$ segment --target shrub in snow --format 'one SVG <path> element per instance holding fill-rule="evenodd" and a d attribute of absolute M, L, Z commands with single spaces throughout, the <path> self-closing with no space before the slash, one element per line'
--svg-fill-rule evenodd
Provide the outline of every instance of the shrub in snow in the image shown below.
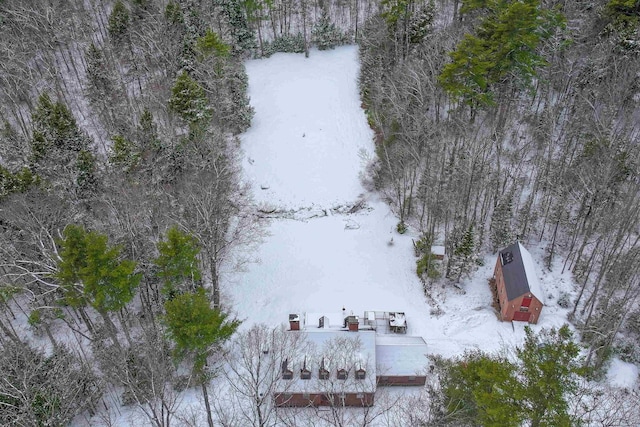
<path fill-rule="evenodd" d="M 264 57 L 268 57 L 277 52 L 296 53 L 303 53 L 305 50 L 305 41 L 302 33 L 298 33 L 294 35 L 286 34 L 275 38 L 272 42 L 265 42 L 263 45 L 263 53 Z"/>
<path fill-rule="evenodd" d="M 557 302 L 558 306 L 559 306 L 563 308 L 569 308 L 570 304 L 570 299 L 569 294 L 565 292 L 561 292 Z"/>
<path fill-rule="evenodd" d="M 431 253 L 431 248 L 433 241 L 432 235 L 425 233 L 418 241 L 414 242 L 414 249 L 415 255 L 419 258 L 416 262 L 416 273 L 419 278 L 423 279 L 428 278 L 434 280 L 439 278 L 441 274 L 436 261 L 435 256 Z"/>
<path fill-rule="evenodd" d="M 638 346 L 637 337 L 623 337 L 618 339 L 618 344 L 614 348 L 614 353 L 617 354 L 622 361 L 630 363 L 640 364 L 640 349 Z"/>

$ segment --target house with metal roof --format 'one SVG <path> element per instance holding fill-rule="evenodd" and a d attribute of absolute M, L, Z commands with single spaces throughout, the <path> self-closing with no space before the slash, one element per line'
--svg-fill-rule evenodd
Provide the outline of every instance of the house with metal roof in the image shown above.
<path fill-rule="evenodd" d="M 364 317 L 343 314 L 289 315 L 289 333 L 303 334 L 306 342 L 305 351 L 281 362 L 281 375 L 274 392 L 275 405 L 279 407 L 296 407 L 341 406 L 367 407 L 373 405 L 377 386 L 420 386 L 426 383 L 426 344 L 422 337 L 405 336 L 406 328 L 388 326 L 398 321 L 400 313 L 404 322 L 404 312 L 366 312 Z"/>
<path fill-rule="evenodd" d="M 534 263 L 530 254 L 522 244 L 517 242 L 499 251 L 494 272 L 494 277 L 500 308 L 500 318 L 504 321 L 526 321 L 534 324 L 538 322 L 544 303 L 543 291 L 538 280 Z"/>

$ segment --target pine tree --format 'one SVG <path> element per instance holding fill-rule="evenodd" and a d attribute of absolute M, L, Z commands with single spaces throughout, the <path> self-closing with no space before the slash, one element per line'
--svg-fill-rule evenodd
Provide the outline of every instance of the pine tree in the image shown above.
<path fill-rule="evenodd" d="M 199 263 L 197 258 L 200 250 L 195 239 L 191 235 L 181 232 L 175 225 L 166 232 L 166 240 L 159 241 L 157 245 L 159 255 L 154 262 L 158 269 L 158 277 L 164 281 L 163 293 L 170 299 L 174 298 L 177 295 L 186 291 L 194 291 L 201 279 L 201 272 L 199 268 Z"/>
<path fill-rule="evenodd" d="M 187 124 L 192 125 L 205 124 L 211 117 L 211 110 L 203 87 L 196 81 L 190 77 L 188 73 L 183 72 L 177 78 L 172 91 L 172 95 L 169 101 L 169 107 L 181 117 Z"/>
<path fill-rule="evenodd" d="M 520 400 L 525 419 L 529 421 L 531 426 L 538 427 L 574 426 L 576 421 L 569 413 L 569 401 L 579 393 L 579 377 L 584 376 L 587 372 L 581 363 L 580 348 L 573 340 L 573 335 L 567 324 L 558 329 L 543 329 L 536 335 L 529 326 L 525 328 L 526 336 L 524 347 L 516 349 L 516 354 L 521 365 L 521 380 L 522 392 Z"/>
<path fill-rule="evenodd" d="M 228 21 L 234 42 L 234 51 L 240 52 L 243 51 L 253 51 L 257 46 L 254 33 L 249 27 L 246 17 L 243 10 L 242 5 L 240 0 L 215 0 L 220 3 Z"/>
<path fill-rule="evenodd" d="M 317 46 L 319 50 L 328 50 L 345 43 L 346 42 L 345 37 L 330 19 L 326 10 L 323 10 L 322 14 L 312 29 L 312 42 Z"/>
<path fill-rule="evenodd" d="M 117 43 L 121 42 L 124 38 L 128 30 L 130 18 L 129 12 L 121 0 L 117 0 L 108 19 L 108 28 L 110 37 Z"/>
<path fill-rule="evenodd" d="M 207 28 L 206 34 L 202 37 L 197 40 L 196 45 L 199 52 L 204 56 L 214 55 L 220 57 L 227 57 L 230 53 L 230 48 L 221 38 L 218 34 L 214 32 Z"/>
<path fill-rule="evenodd" d="M 556 30 L 564 25 L 564 18 L 560 13 L 542 8 L 539 0 L 507 1 L 490 0 L 477 2 L 465 2 L 461 12 L 468 13 L 480 8 L 486 8 L 489 12 L 482 20 L 475 34 L 466 34 L 455 50 L 450 53 L 452 61 L 444 67 L 439 79 L 444 89 L 455 100 L 459 100 L 474 105 L 492 105 L 495 100 L 495 88 L 506 80 L 510 80 L 518 87 L 528 87 L 536 76 L 537 67 L 545 65 L 545 61 L 539 54 L 537 50 L 542 41 L 549 38 Z"/>
<path fill-rule="evenodd" d="M 120 167 L 127 171 L 136 166 L 139 154 L 134 144 L 120 135 L 115 135 L 112 139 L 111 152 L 109 156 L 109 162 L 113 165 Z"/>
<path fill-rule="evenodd" d="M 39 160 L 50 153 L 50 151 L 55 149 L 64 151 L 77 152 L 88 147 L 88 139 L 79 129 L 71 112 L 65 105 L 60 102 L 53 103 L 47 92 L 43 92 L 39 97 L 35 112 L 32 117 L 34 132 L 34 140 L 32 144 L 32 149 L 35 161 Z"/>
<path fill-rule="evenodd" d="M 102 317 L 113 342 L 119 348 L 119 343 L 116 336 L 117 332 L 115 326 L 109 316 L 109 312 L 118 312 L 131 301 L 141 278 L 139 274 L 135 273 L 136 263 L 129 260 L 120 260 L 120 247 L 108 247 L 108 236 L 94 232 L 88 232 L 81 226 L 71 224 L 66 227 L 63 233 L 63 239 L 57 242 L 59 257 L 57 264 L 57 271 L 54 276 L 58 279 L 64 291 L 65 301 L 73 307 L 82 307 L 86 304 L 91 305 Z"/>
<path fill-rule="evenodd" d="M 455 278 L 458 282 L 463 275 L 471 272 L 474 267 L 476 259 L 476 254 L 475 233 L 473 224 L 470 224 L 463 233 L 458 229 L 451 233 L 448 245 L 451 249 L 447 269 L 447 278 Z"/>
<path fill-rule="evenodd" d="M 81 150 L 78 154 L 76 162 L 77 175 L 76 180 L 77 191 L 76 192 L 78 199 L 83 200 L 89 198 L 97 193 L 99 182 L 97 176 L 96 158 L 89 150 Z"/>
<path fill-rule="evenodd" d="M 518 401 L 514 391 L 518 389 L 518 385 L 516 377 L 516 366 L 506 359 L 488 355 L 480 352 L 467 353 L 458 360 L 447 362 L 439 375 L 441 394 L 434 399 L 436 410 L 444 410 L 443 418 L 454 422 L 455 425 L 508 426 L 516 427 L 521 425 L 523 419 Z"/>
<path fill-rule="evenodd" d="M 514 234 L 512 224 L 512 195 L 505 195 L 494 209 L 491 219 L 490 232 L 490 239 L 494 252 L 514 242 Z"/>
<path fill-rule="evenodd" d="M 165 302 L 166 315 L 164 320 L 170 337 L 175 344 L 174 353 L 177 360 L 183 360 L 187 355 L 193 358 L 193 372 L 201 383 L 206 408 L 209 427 L 213 427 L 213 422 L 207 388 L 208 377 L 206 369 L 208 356 L 214 346 L 219 346 L 233 335 L 241 322 L 235 320 L 227 321 L 227 315 L 216 309 L 212 309 L 203 289 L 199 289 L 197 293 L 185 293 Z"/>

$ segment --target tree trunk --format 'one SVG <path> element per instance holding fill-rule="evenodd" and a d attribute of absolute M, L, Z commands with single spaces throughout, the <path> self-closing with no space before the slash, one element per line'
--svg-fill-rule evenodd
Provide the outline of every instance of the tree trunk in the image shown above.
<path fill-rule="evenodd" d="M 110 318 L 107 312 L 103 311 L 98 312 L 102 317 L 105 323 L 105 326 L 110 337 L 113 343 L 118 350 L 123 350 L 117 338 L 117 330 L 114 324 Z"/>
<path fill-rule="evenodd" d="M 206 409 L 208 426 L 210 427 L 214 427 L 213 419 L 212 418 L 210 405 L 207 388 L 206 381 L 202 381 L 202 390 Z"/>
<path fill-rule="evenodd" d="M 212 295 L 214 308 L 219 309 L 220 307 L 220 299 L 219 280 L 216 263 L 212 259 L 210 269 L 212 285 Z"/>

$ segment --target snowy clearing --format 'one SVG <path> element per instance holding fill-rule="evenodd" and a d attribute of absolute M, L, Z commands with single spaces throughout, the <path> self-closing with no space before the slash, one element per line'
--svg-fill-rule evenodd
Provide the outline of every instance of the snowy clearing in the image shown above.
<path fill-rule="evenodd" d="M 256 263 L 247 266 L 246 271 L 228 279 L 226 291 L 245 327 L 255 323 L 274 325 L 286 323 L 288 314 L 345 310 L 360 315 L 366 310 L 403 311 L 407 314 L 408 334 L 423 336 L 432 353 L 450 357 L 471 349 L 498 351 L 522 342 L 524 324 L 499 323 L 491 305 L 491 294 L 487 282 L 493 273 L 495 257 L 490 254 L 473 276 L 461 281 L 461 290 L 446 289 L 436 299 L 444 300 L 442 316 L 433 317 L 416 274 L 411 232 L 401 236 L 395 232 L 396 218 L 376 195 L 365 192 L 359 178 L 366 165 L 365 158 L 373 156 L 373 135 L 360 104 L 357 82 L 359 64 L 357 46 L 348 46 L 329 51 L 312 51 L 308 60 L 302 55 L 280 53 L 266 59 L 248 61 L 249 93 L 256 113 L 251 129 L 241 137 L 246 156 L 244 163 L 245 176 L 252 182 L 257 201 L 263 210 L 282 212 L 271 220 L 268 236 L 258 250 Z M 567 311 L 555 305 L 560 291 L 572 292 L 572 280 L 568 274 L 542 273 L 538 248 L 529 246 L 548 302 L 535 329 L 564 325 Z M 355 202 L 361 197 L 369 207 L 352 213 L 334 208 Z"/>

